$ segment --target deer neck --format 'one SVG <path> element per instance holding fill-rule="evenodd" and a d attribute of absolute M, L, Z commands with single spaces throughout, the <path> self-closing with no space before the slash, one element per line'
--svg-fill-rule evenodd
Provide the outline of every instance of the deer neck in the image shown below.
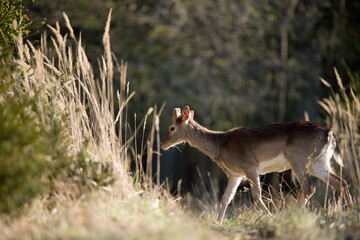
<path fill-rule="evenodd" d="M 189 126 L 187 140 L 190 146 L 194 147 L 198 149 L 213 159 L 215 159 L 220 152 L 224 139 L 224 133 L 222 132 L 212 131 L 202 126 L 196 122 L 195 121 L 191 121 L 190 123 L 189 121 Z"/>

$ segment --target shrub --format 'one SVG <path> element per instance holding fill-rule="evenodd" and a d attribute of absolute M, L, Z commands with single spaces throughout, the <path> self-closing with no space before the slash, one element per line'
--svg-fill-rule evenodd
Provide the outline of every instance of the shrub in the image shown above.
<path fill-rule="evenodd" d="M 36 102 L 36 96 L 31 97 L 25 93 L 17 93 L 12 90 L 16 86 L 8 70 L 2 68 L 1 73 L 2 83 L 0 87 L 0 189 L 0 213 L 5 212 L 17 212 L 24 204 L 29 202 L 38 194 L 49 188 L 52 181 L 57 178 L 64 175 L 68 162 L 69 158 L 66 153 L 63 136 L 61 136 L 61 128 L 55 125 L 51 128 L 40 124 L 39 115 L 34 106 Z"/>
<path fill-rule="evenodd" d="M 24 9 L 24 6 L 28 4 L 34 0 L 2 0 L 0 3 L 0 45 L 3 46 L 9 45 L 11 43 L 15 42 L 15 38 L 20 30 L 21 28 L 23 36 L 26 36 L 30 34 L 32 29 L 41 22 L 36 23 L 32 23 L 27 15 L 28 11 Z"/>

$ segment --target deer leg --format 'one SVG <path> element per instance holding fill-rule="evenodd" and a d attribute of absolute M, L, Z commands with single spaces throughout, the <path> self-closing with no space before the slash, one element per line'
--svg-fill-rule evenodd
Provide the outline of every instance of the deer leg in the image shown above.
<path fill-rule="evenodd" d="M 298 203 L 302 206 L 306 206 L 307 202 L 308 202 L 315 192 L 316 188 L 314 187 L 313 189 L 311 186 L 309 175 L 305 173 L 301 170 L 297 171 L 293 171 L 294 174 L 300 185 L 300 191 L 298 197 Z"/>
<path fill-rule="evenodd" d="M 259 177 L 258 169 L 251 171 L 246 175 L 250 182 L 251 190 L 251 194 L 254 202 L 256 206 L 268 213 L 270 215 L 272 215 L 264 203 L 262 199 L 261 192 L 260 178 Z"/>
<path fill-rule="evenodd" d="M 307 202 L 308 202 L 315 192 L 316 188 L 311 186 L 310 175 L 307 171 L 307 161 L 301 161 L 308 158 L 307 154 L 305 153 L 306 151 L 301 154 L 298 154 L 299 150 L 297 146 L 293 146 L 295 147 L 289 148 L 287 149 L 285 153 L 286 158 L 291 167 L 292 173 L 294 175 L 298 182 L 300 186 L 300 190 L 298 194 L 297 200 L 299 205 L 303 207 L 306 206 Z"/>
<path fill-rule="evenodd" d="M 344 197 L 346 204 L 351 207 L 353 206 L 353 203 L 351 195 L 348 186 L 347 182 L 342 178 L 331 172 L 330 170 L 326 169 L 312 168 L 311 170 L 311 174 L 317 177 L 323 181 L 323 182 L 327 183 L 340 194 L 340 198 Z"/>
<path fill-rule="evenodd" d="M 231 202 L 241 181 L 242 177 L 229 177 L 229 180 L 225 191 L 222 197 L 221 202 L 220 209 L 217 221 L 220 223 L 222 222 L 224 216 L 229 203 Z"/>
<path fill-rule="evenodd" d="M 304 208 L 308 202 L 314 194 L 316 190 L 316 187 L 312 185 L 311 186 L 310 176 L 306 176 L 302 181 L 302 182 L 300 185 L 300 191 L 298 199 L 298 201 Z"/>
<path fill-rule="evenodd" d="M 354 206 L 353 205 L 353 202 L 349 189 L 347 182 L 342 178 L 331 172 L 330 171 L 329 180 L 329 184 L 335 188 L 338 193 L 339 193 L 342 198 L 343 196 L 345 200 L 347 205 L 350 207 Z M 337 189 L 336 187 L 337 185 Z"/>

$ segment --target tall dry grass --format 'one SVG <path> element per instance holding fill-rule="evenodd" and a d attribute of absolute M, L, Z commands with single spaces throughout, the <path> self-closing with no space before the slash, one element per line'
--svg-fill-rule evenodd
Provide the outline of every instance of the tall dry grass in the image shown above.
<path fill-rule="evenodd" d="M 159 118 L 162 108 L 158 112 L 156 107 L 149 109 L 144 119 L 135 125 L 129 122 L 127 114 L 127 106 L 134 94 L 130 92 L 126 81 L 127 64 L 123 62 L 118 63 L 111 52 L 109 31 L 111 18 L 111 11 L 106 23 L 103 39 L 104 55 L 98 60 L 100 77 L 96 78 L 91 64 L 82 45 L 82 38 L 77 39 L 66 14 L 64 14 L 65 23 L 69 33 L 63 36 L 60 32 L 60 27 L 58 22 L 55 27 L 48 26 L 52 33 L 50 39 L 51 45 L 49 45 L 46 34 L 42 36 L 40 48 L 36 48 L 33 44 L 29 43 L 24 44 L 21 38 L 18 39 L 17 50 L 19 56 L 16 62 L 19 68 L 18 76 L 19 82 L 24 91 L 34 94 L 40 94 L 40 101 L 45 101 L 51 115 L 50 122 L 44 116 L 42 124 L 51 126 L 56 118 L 60 121 L 70 138 L 68 151 L 75 154 L 84 149 L 88 152 L 94 162 L 111 163 L 117 182 L 124 189 L 133 189 L 128 169 L 130 160 L 133 159 L 136 163 L 136 169 L 141 181 L 151 179 L 153 174 L 150 163 L 155 154 L 159 155 Z M 147 121 L 151 116 L 152 122 L 149 135 L 147 131 Z M 146 155 L 148 165 L 146 173 L 142 161 Z M 141 146 L 136 145 L 141 136 L 142 142 Z M 43 104 L 39 102 L 38 107 L 43 109 Z M 156 151 L 152 150 L 157 142 Z M 43 115 L 48 114 L 44 108 Z M 120 79 L 113 79 L 118 75 Z M 140 131 L 142 135 L 138 136 Z"/>
<path fill-rule="evenodd" d="M 341 169 L 341 173 L 349 182 L 351 188 L 351 192 L 354 198 L 358 199 L 360 195 L 360 162 L 359 164 L 360 156 L 360 102 L 359 95 L 356 95 L 351 87 L 347 89 L 344 87 L 343 82 L 336 69 L 335 70 L 335 74 L 339 91 L 336 92 L 332 91 L 332 93 L 329 97 L 325 98 L 319 102 L 320 106 L 324 109 L 327 115 L 326 120 L 335 133 L 340 143 L 340 148 L 342 152 L 342 157 L 345 165 L 344 169 Z M 326 80 L 321 79 L 324 85 L 331 89 L 332 87 Z"/>
<path fill-rule="evenodd" d="M 18 38 L 17 48 L 18 57 L 15 61 L 18 67 L 17 76 L 19 86 L 27 93 L 39 96 L 37 106 L 42 117 L 40 123 L 51 128 L 56 121 L 62 124 L 63 134 L 68 136 L 68 150 L 70 154 L 76 154 L 85 149 L 92 162 L 109 163 L 114 167 L 114 172 L 117 177 L 117 183 L 123 185 L 125 189 L 131 189 L 131 185 L 126 172 L 125 153 L 120 144 L 116 132 L 116 127 L 114 123 L 114 116 L 113 71 L 112 60 L 107 31 L 104 36 L 104 48 L 105 56 L 101 60 L 99 64 L 101 75 L 100 80 L 96 79 L 91 65 L 82 46 L 82 38 L 76 39 L 68 18 L 64 15 L 65 21 L 70 35 L 61 36 L 59 24 L 54 27 L 48 26 L 52 33 L 50 38 L 51 46 L 48 44 L 46 35 L 42 36 L 40 48 L 36 48 L 33 44 L 29 43 L 24 44 L 21 37 Z M 121 74 L 126 74 L 123 68 Z M 75 169 L 81 171 L 85 169 Z M 96 185 L 94 182 L 89 184 Z M 107 29 L 109 24 L 108 20 Z"/>
<path fill-rule="evenodd" d="M 155 106 L 147 111 L 145 118 L 139 121 L 128 114 L 128 105 L 134 94 L 129 91 L 129 86 L 126 81 L 126 63 L 118 63 L 111 52 L 109 31 L 111 16 L 111 10 L 106 23 L 103 40 L 104 54 L 99 60 L 99 75 L 97 79 L 82 44 L 82 37 L 76 38 L 68 17 L 64 14 L 68 34 L 62 36 L 59 23 L 54 27 L 49 26 L 51 37 L 42 36 L 40 48 L 30 43 L 24 43 L 21 37 L 18 38 L 17 47 L 18 56 L 14 59 L 17 69 L 14 73 L 16 80 L 16 89 L 38 96 L 35 106 L 39 112 L 41 124 L 51 129 L 57 123 L 61 124 L 62 134 L 67 136 L 67 151 L 72 155 L 84 154 L 81 163 L 76 162 L 70 163 L 70 181 L 58 181 L 50 193 L 38 197 L 18 216 L 0 215 L 0 230 L 2 239 L 109 239 L 138 239 L 145 237 L 156 239 L 184 239 L 188 237 L 195 239 L 208 239 L 213 237 L 213 233 L 182 212 L 176 201 L 165 192 L 160 185 L 159 170 L 160 157 L 159 120 L 162 109 Z M 114 183 L 101 184 L 95 179 L 109 170 Z M 84 190 L 73 185 L 73 179 L 83 179 L 80 183 L 95 191 Z M 133 173 L 129 170 L 131 160 L 136 167 Z M 157 169 L 152 169 L 152 161 L 157 161 Z"/>

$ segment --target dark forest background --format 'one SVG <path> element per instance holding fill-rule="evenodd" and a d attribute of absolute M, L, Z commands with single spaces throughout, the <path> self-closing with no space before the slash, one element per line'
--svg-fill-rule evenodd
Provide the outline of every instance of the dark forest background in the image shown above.
<path fill-rule="evenodd" d="M 359 29 L 360 15 L 360 1 L 332 0 L 305 1 L 293 0 L 227 0 L 152 0 L 143 1 L 135 0 L 38 0 L 28 6 L 30 19 L 34 21 L 45 19 L 47 24 L 53 25 L 58 21 L 62 24 L 62 13 L 66 12 L 77 34 L 84 36 L 84 43 L 88 55 L 94 57 L 91 61 L 96 65 L 102 52 L 102 36 L 108 12 L 112 8 L 111 38 L 112 48 L 117 59 L 122 59 L 128 63 L 127 79 L 130 83 L 130 89 L 136 92 L 129 110 L 130 122 L 136 112 L 139 120 L 150 106 L 166 104 L 161 120 L 162 135 L 166 132 L 173 108 L 188 105 L 195 110 L 195 120 L 211 129 L 224 130 L 236 126 L 264 124 L 273 122 L 303 119 L 305 111 L 312 121 L 323 121 L 321 110 L 317 101 L 330 92 L 322 86 L 319 78 L 322 77 L 331 83 L 335 81 L 334 68 L 337 69 L 345 83 L 352 86 L 359 94 L 360 86 L 359 77 L 360 33 Z M 207 157 L 185 145 L 180 147 L 181 151 L 175 149 L 164 153 L 161 160 L 161 180 L 167 179 L 175 192 L 178 180 L 182 178 L 182 191 L 191 191 L 200 179 L 208 179 L 208 172 L 217 185 L 226 179 L 223 173 Z M 29 40 L 36 40 L 40 34 L 33 34 Z M 47 27 L 42 27 L 39 32 L 45 31 Z"/>

